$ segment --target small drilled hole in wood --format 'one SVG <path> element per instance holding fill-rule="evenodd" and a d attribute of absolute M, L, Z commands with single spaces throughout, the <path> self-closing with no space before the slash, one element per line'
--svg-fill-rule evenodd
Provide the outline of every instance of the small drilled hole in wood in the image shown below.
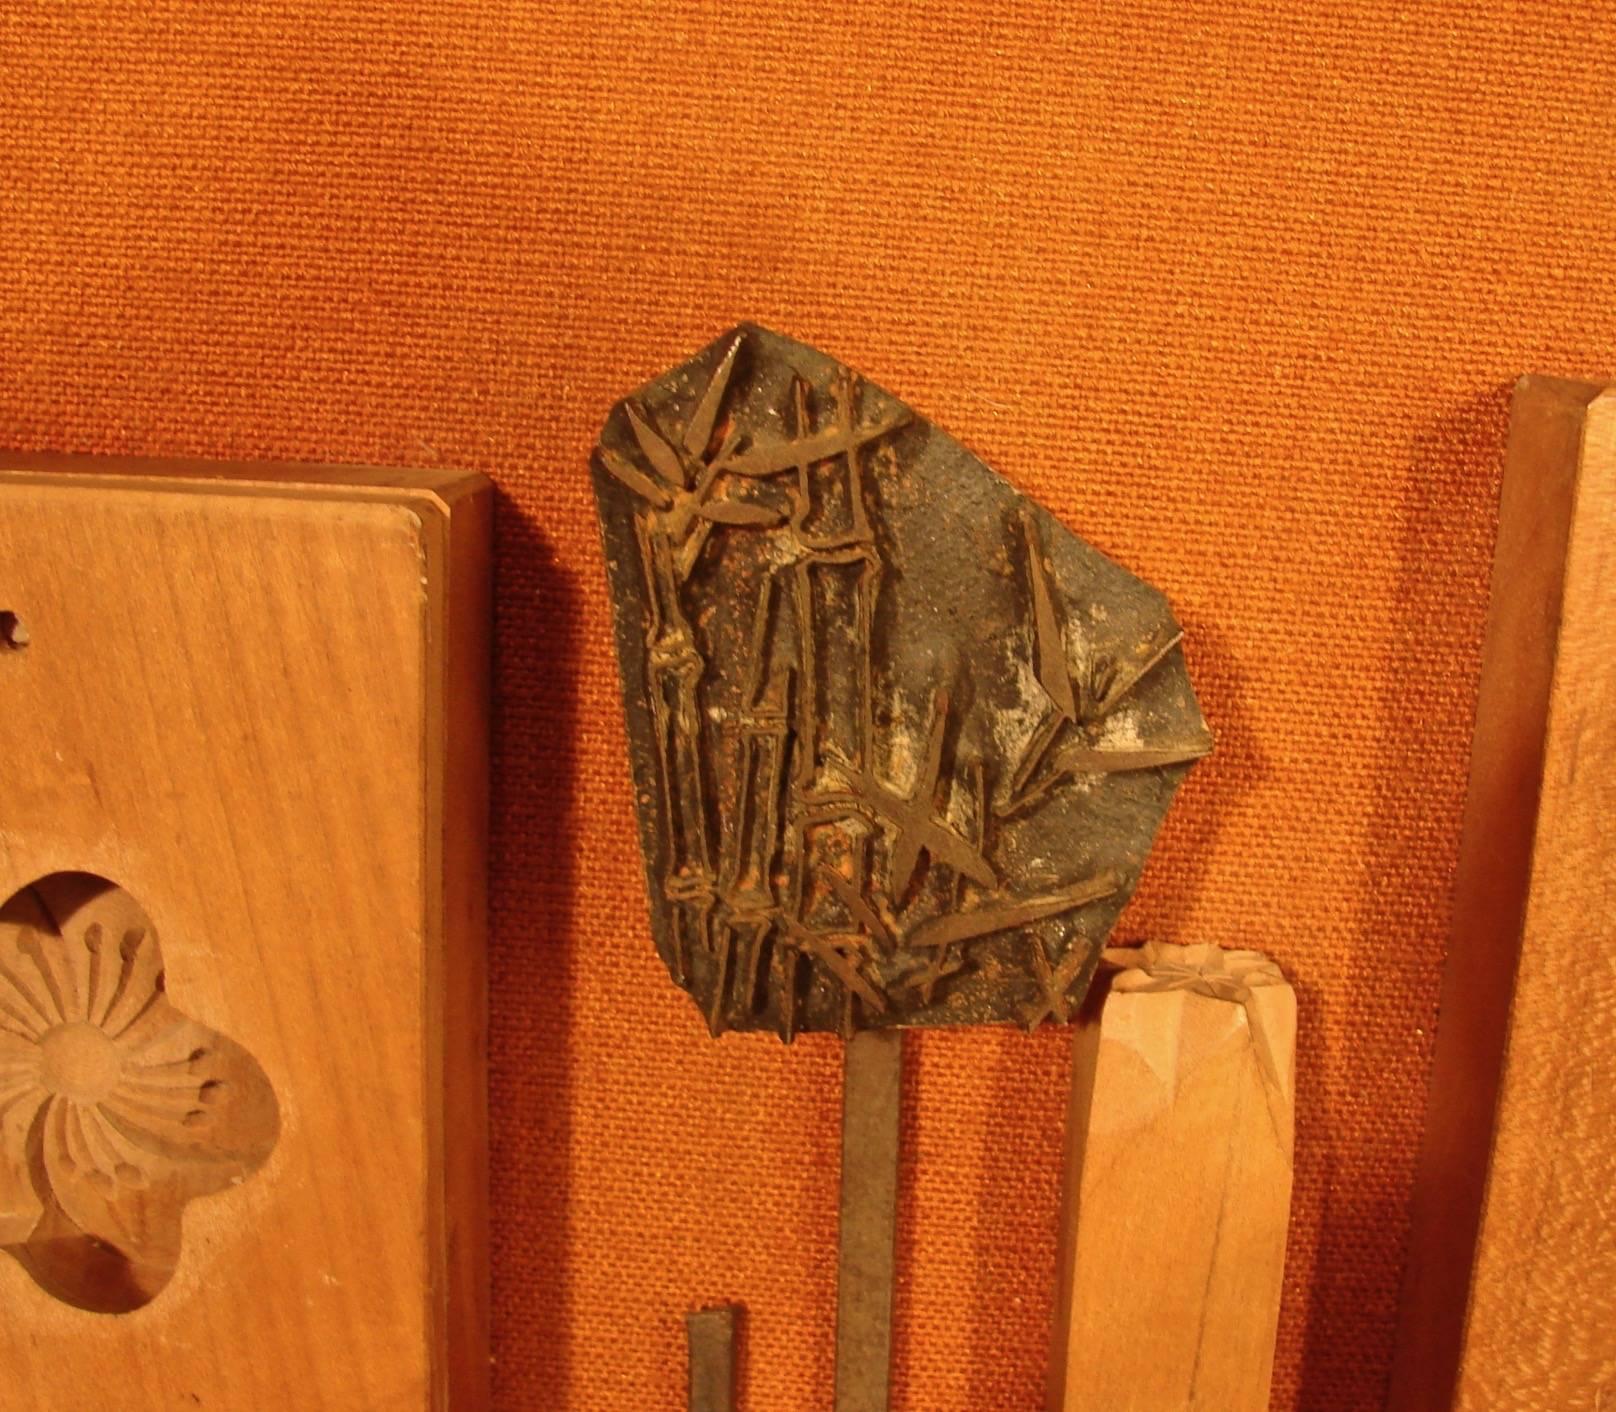
<path fill-rule="evenodd" d="M 14 611 L 0 611 L 0 646 L 17 651 L 28 646 L 31 640 L 31 636 L 26 626 Z"/>
<path fill-rule="evenodd" d="M 264 1070 L 245 1048 L 186 1013 L 168 996 L 157 932 L 137 902 L 109 880 L 86 873 L 55 873 L 21 890 L 0 908 L 0 1249 L 16 1259 L 43 1290 L 69 1305 L 99 1313 L 126 1313 L 147 1304 L 167 1285 L 182 1259 L 181 1215 L 188 1202 L 236 1187 L 265 1162 L 279 1137 L 279 1107 Z"/>

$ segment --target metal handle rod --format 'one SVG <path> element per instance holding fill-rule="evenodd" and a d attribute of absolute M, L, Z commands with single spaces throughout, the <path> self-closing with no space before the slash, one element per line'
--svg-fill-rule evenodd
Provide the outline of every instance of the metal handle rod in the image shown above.
<path fill-rule="evenodd" d="M 688 1348 L 688 1412 L 734 1412 L 736 1405 L 736 1334 L 741 1310 L 738 1305 L 727 1305 L 686 1313 Z"/>
<path fill-rule="evenodd" d="M 860 1031 L 845 1045 L 835 1412 L 888 1412 L 890 1382 L 903 1035 L 900 1029 Z"/>

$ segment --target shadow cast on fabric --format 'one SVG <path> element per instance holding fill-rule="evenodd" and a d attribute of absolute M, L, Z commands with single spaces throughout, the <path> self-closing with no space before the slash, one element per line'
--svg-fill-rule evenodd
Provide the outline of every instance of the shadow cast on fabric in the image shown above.
<path fill-rule="evenodd" d="M 574 943 L 577 710 L 578 591 L 535 524 L 502 492 L 495 523 L 497 609 L 492 778 L 493 827 L 490 866 L 490 998 L 491 1224 L 494 1408 L 525 1408 L 569 1385 L 568 1344 L 563 1334 L 569 1309 L 568 1170 L 572 1057 L 569 1052 L 573 1000 L 565 980 Z"/>
<path fill-rule="evenodd" d="M 1350 1155 L 1334 1149 L 1319 1155 L 1327 1181 L 1306 1324 L 1297 1405 L 1308 1409 L 1367 1405 L 1362 1399 L 1383 1400 L 1393 1354 L 1408 1215 L 1452 898 L 1453 870 L 1465 791 L 1500 478 L 1507 435 L 1510 388 L 1501 385 L 1473 398 L 1419 435 L 1404 495 L 1400 567 L 1380 713 L 1386 747 L 1378 758 L 1354 934 L 1340 939 L 1350 947 L 1350 990 L 1386 1022 L 1381 1036 L 1338 1036 L 1346 1071 L 1340 1089 L 1360 1111 L 1347 1126 L 1365 1144 Z M 1298 1143 L 1340 1143 L 1341 1113 L 1299 1111 Z M 1313 998 L 1304 997 L 1302 1027 L 1316 1034 Z M 1421 845 L 1420 836 L 1452 841 L 1444 848 Z M 1420 1030 L 1424 1046 L 1399 1043 Z M 1412 1139 L 1404 1116 L 1417 1109 Z M 1454 761 L 1461 761 L 1459 787 L 1454 789 Z M 1456 691 L 1455 654 L 1464 679 Z"/>

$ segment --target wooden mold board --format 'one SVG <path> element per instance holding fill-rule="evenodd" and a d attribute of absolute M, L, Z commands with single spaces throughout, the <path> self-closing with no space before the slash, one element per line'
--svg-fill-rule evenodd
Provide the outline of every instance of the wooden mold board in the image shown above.
<path fill-rule="evenodd" d="M 1425 1136 L 1416 1179 L 1409 1252 L 1390 1402 L 1393 1412 L 1433 1412 L 1452 1407 L 1530 1412 L 1608 1412 L 1616 1403 L 1616 830 L 1616 394 L 1596 386 L 1532 376 L 1519 383 L 1514 396 L 1467 801 Z"/>
<path fill-rule="evenodd" d="M 10 455 L 0 457 L 0 1071 L 0 1352 L 6 1408 L 24 1412 L 298 1408 L 303 1412 L 466 1412 L 487 1405 L 485 970 L 490 485 L 469 473 L 194 464 Z"/>

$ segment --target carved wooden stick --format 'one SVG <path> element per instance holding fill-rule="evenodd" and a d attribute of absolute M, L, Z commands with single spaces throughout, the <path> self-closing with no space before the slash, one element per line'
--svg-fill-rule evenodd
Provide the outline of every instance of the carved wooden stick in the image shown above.
<path fill-rule="evenodd" d="M 1264 1412 L 1268 1405 L 1291 1192 L 1295 996 L 1275 965 L 1257 952 L 1150 944 L 1139 950 L 1107 950 L 1110 991 L 1089 1008 L 1076 1031 L 1058 1302 L 1048 1402 L 1049 1412 Z M 1149 1310 L 1149 1320 L 1129 1326 L 1118 1320 L 1118 1310 Z"/>

